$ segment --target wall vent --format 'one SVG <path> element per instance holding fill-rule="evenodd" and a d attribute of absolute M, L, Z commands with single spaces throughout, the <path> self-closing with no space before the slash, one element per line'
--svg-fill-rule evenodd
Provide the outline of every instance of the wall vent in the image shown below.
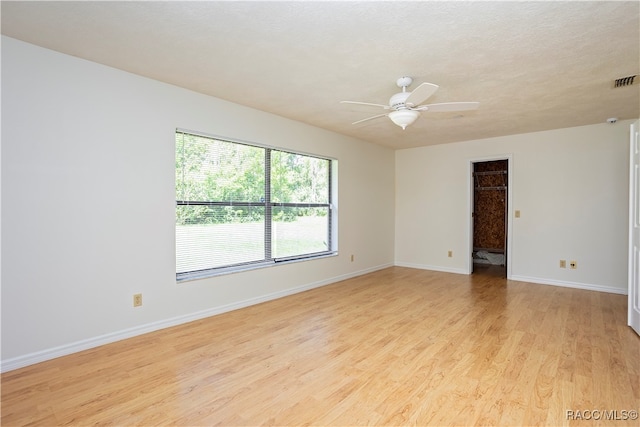
<path fill-rule="evenodd" d="M 634 84 L 634 80 L 637 84 L 640 80 L 635 78 L 639 75 L 631 75 L 633 76 L 629 76 L 617 79 L 614 82 L 614 88 L 630 86 Z"/>

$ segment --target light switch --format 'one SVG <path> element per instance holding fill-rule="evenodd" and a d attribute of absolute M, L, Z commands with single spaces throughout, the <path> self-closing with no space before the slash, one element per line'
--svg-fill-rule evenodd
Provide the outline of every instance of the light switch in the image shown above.
<path fill-rule="evenodd" d="M 520 218 L 520 210 L 515 210 L 515 213 L 514 214 L 515 218 Z"/>

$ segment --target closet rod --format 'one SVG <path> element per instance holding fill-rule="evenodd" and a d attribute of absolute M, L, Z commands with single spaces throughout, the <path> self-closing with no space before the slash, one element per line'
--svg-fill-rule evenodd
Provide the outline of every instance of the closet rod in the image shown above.
<path fill-rule="evenodd" d="M 506 190 L 507 188 L 506 186 L 502 186 L 486 187 L 482 187 L 478 186 L 474 188 L 477 190 Z"/>
<path fill-rule="evenodd" d="M 478 172 L 474 172 L 475 175 L 483 176 L 486 175 L 496 175 L 507 174 L 507 172 L 506 170 L 502 170 L 500 171 L 490 171 Z"/>

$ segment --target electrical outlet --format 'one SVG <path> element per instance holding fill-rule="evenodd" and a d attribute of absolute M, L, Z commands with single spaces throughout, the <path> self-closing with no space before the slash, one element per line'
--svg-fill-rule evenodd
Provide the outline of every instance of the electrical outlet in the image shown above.
<path fill-rule="evenodd" d="M 450 249 L 448 252 L 448 257 L 452 257 L 453 255 L 453 253 Z"/>
<path fill-rule="evenodd" d="M 569 263 L 571 269 L 577 269 L 577 261 L 571 261 L 570 264 Z"/>
<path fill-rule="evenodd" d="M 142 306 L 142 294 L 134 294 L 133 297 L 133 306 L 136 307 Z"/>
<path fill-rule="evenodd" d="M 560 268 L 566 268 L 566 260 L 560 260 L 559 265 Z"/>

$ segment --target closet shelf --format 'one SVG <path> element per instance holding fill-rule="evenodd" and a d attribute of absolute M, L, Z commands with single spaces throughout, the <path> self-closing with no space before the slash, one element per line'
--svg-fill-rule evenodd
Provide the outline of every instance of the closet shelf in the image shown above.
<path fill-rule="evenodd" d="M 507 189 L 506 177 L 508 172 L 505 170 L 496 170 L 494 171 L 484 171 L 474 172 L 475 184 L 474 189 L 476 190 L 503 191 Z M 497 178 L 491 179 L 492 176 Z"/>

